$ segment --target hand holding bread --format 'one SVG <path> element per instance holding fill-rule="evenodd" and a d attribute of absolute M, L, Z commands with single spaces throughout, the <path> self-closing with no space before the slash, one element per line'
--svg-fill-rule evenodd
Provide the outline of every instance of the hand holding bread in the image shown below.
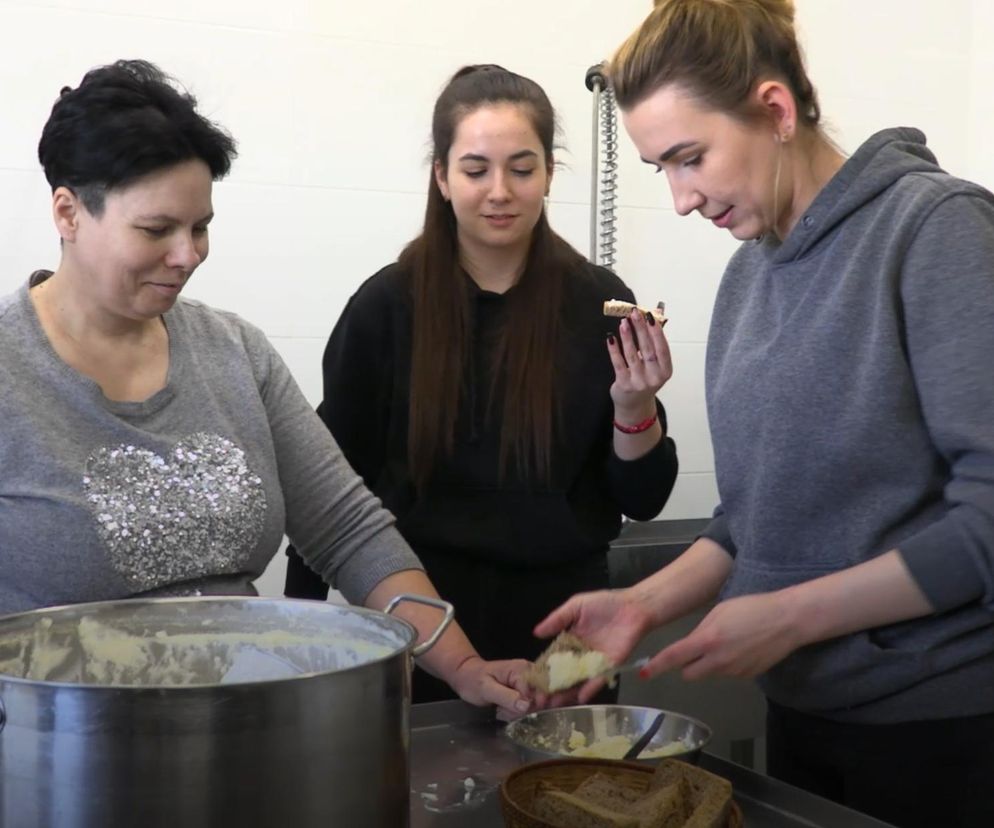
<path fill-rule="evenodd" d="M 623 664 L 644 634 L 654 625 L 644 603 L 630 600 L 629 590 L 602 590 L 575 595 L 554 611 L 536 626 L 534 635 L 546 639 L 567 630 L 581 641 L 586 648 L 601 651 L 611 664 Z M 604 678 L 598 678 L 581 685 L 578 696 L 579 703 L 587 703 L 605 684 Z"/>
<path fill-rule="evenodd" d="M 607 339 L 609 353 L 615 372 L 615 380 L 610 391 L 615 407 L 615 421 L 624 425 L 634 425 L 651 416 L 655 410 L 654 396 L 672 375 L 672 363 L 669 347 L 662 328 L 667 322 L 662 302 L 656 309 L 646 309 L 628 301 L 613 299 L 604 302 L 603 313 L 607 316 L 621 319 L 616 337 L 612 331 Z"/>

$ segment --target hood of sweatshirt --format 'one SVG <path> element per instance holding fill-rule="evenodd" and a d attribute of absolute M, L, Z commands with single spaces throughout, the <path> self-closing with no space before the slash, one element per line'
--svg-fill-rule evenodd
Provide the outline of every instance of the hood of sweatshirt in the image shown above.
<path fill-rule="evenodd" d="M 935 157 L 927 147 L 924 134 L 915 128 L 900 127 L 883 130 L 875 134 L 858 149 L 820 192 L 782 243 L 771 234 L 763 242 L 769 246 L 773 262 L 778 264 L 801 258 L 850 215 L 883 193 L 899 179 L 908 174 L 941 172 Z"/>

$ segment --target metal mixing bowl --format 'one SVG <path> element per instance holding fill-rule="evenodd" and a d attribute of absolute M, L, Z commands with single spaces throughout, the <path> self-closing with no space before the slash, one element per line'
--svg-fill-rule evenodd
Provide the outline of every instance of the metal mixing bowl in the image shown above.
<path fill-rule="evenodd" d="M 696 763 L 701 751 L 713 735 L 709 726 L 695 719 L 673 712 L 647 707 L 620 705 L 585 705 L 539 711 L 525 716 L 507 725 L 505 732 L 518 749 L 523 760 L 529 762 L 575 756 L 569 740 L 579 741 L 576 733 L 582 734 L 586 746 L 619 736 L 633 743 L 649 726 L 659 713 L 665 713 L 663 723 L 642 754 L 664 748 L 667 756 Z M 663 756 L 641 758 L 636 761 L 655 765 Z"/>

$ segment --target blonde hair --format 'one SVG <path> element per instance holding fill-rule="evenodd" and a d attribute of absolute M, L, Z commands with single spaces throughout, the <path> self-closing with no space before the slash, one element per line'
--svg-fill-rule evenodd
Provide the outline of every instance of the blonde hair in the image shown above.
<path fill-rule="evenodd" d="M 776 78 L 786 83 L 794 96 L 800 121 L 808 127 L 816 128 L 821 118 L 817 95 L 807 75 L 794 28 L 794 7 L 791 0 L 655 0 L 654 8 L 636 31 L 622 44 L 608 65 L 609 77 L 619 106 L 628 111 L 661 87 L 676 82 L 704 106 L 747 121 L 758 115 L 750 106 L 749 96 L 760 80 Z"/>

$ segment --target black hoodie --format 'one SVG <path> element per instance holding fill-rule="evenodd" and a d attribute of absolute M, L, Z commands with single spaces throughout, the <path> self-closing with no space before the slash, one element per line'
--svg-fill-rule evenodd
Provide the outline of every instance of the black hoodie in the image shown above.
<path fill-rule="evenodd" d="M 603 301 L 614 298 L 635 301 L 630 290 L 609 270 L 585 265 L 566 279 L 561 315 L 562 342 L 557 366 L 564 416 L 553 437 L 550 483 L 519 477 L 511 468 L 501 480 L 499 473 L 499 420 L 486 417 L 488 382 L 481 381 L 495 330 L 500 326 L 508 295 L 481 290 L 467 277 L 473 309 L 475 366 L 460 408 L 453 457 L 439 460 L 424 494 L 416 496 L 407 467 L 408 406 L 411 364 L 411 314 L 408 280 L 398 264 L 390 265 L 367 280 L 350 300 L 328 342 L 323 362 L 324 392 L 321 414 L 351 464 L 396 516 L 399 530 L 416 551 L 439 552 L 522 567 L 564 563 L 604 552 L 620 530 L 622 514 L 642 521 L 655 517 L 665 504 L 677 476 L 675 443 L 667 436 L 649 453 L 636 461 L 622 461 L 613 452 L 613 405 L 608 392 L 615 376 L 604 341 L 607 330 L 617 331 L 617 321 L 602 316 Z M 665 429 L 665 417 L 661 404 L 658 410 Z M 499 400 L 490 409 L 500 412 Z"/>

